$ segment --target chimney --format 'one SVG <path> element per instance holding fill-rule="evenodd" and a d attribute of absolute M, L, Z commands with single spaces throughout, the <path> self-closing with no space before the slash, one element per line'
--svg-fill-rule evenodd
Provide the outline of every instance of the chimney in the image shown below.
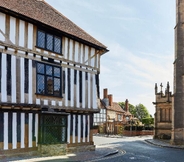
<path fill-rule="evenodd" d="M 128 99 L 126 99 L 125 104 L 125 109 L 127 113 L 129 110 L 129 106 Z"/>
<path fill-rule="evenodd" d="M 108 89 L 106 87 L 103 91 L 104 97 L 103 95 L 104 100 L 106 98 L 108 98 Z"/>
<path fill-rule="evenodd" d="M 108 94 L 109 101 L 109 105 L 112 106 L 113 99 L 113 95 L 111 93 L 109 96 Z"/>

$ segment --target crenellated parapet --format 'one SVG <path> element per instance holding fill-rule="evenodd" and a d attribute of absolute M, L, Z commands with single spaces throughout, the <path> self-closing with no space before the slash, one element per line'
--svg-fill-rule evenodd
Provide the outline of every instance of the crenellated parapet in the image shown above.
<path fill-rule="evenodd" d="M 167 83 L 167 87 L 166 85 L 165 91 L 163 91 L 163 85 L 161 82 L 160 86 L 160 90 L 158 93 L 158 87 L 156 82 L 155 84 L 155 102 L 153 102 L 153 104 L 166 103 L 171 103 L 172 101 L 173 94 L 172 93 L 170 90 L 170 86 L 168 81 Z"/>

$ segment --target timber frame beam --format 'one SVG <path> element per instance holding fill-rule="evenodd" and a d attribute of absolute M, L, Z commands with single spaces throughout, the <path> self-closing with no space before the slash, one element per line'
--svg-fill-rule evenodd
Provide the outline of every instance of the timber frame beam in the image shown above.
<path fill-rule="evenodd" d="M 49 55 L 44 53 L 22 47 L 11 44 L 10 44 L 0 41 L 0 52 L 3 53 L 10 54 L 21 57 L 26 58 L 33 59 L 31 60 L 41 61 L 41 57 L 43 57 L 50 58 L 55 60 L 60 61 L 61 65 L 62 66 L 67 67 L 71 67 L 77 70 L 80 70 L 92 73 L 96 73 L 100 70 L 99 69 L 91 66 L 82 64 L 77 62 L 71 61 L 67 59 L 62 58 L 62 56 L 58 54 L 53 54 L 55 55 L 49 54 Z"/>

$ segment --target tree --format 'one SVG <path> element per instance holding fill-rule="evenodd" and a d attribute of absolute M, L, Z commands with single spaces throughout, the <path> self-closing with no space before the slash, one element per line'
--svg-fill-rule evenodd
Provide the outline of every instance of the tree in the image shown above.
<path fill-rule="evenodd" d="M 135 111 L 136 111 L 134 115 L 136 116 L 134 117 L 137 117 L 141 122 L 143 118 L 150 118 L 150 115 L 146 107 L 142 104 L 139 104 L 135 106 Z"/>
<path fill-rule="evenodd" d="M 129 104 L 129 111 L 133 116 L 137 118 L 138 118 L 141 122 L 143 118 L 150 118 L 150 115 L 147 109 L 144 105 L 140 103 L 141 104 L 139 104 L 135 106 L 131 104 Z M 125 110 L 125 102 L 119 102 L 118 104 L 120 105 L 123 110 Z"/>
<path fill-rule="evenodd" d="M 144 118 L 143 117 L 142 122 L 145 126 L 149 126 L 154 124 L 154 118 L 150 117 L 148 118 Z"/>
<path fill-rule="evenodd" d="M 134 115 L 136 111 L 135 110 L 135 106 L 131 104 L 129 104 L 129 112 L 133 115 Z M 118 104 L 120 105 L 123 110 L 125 110 L 125 102 L 119 102 Z"/>

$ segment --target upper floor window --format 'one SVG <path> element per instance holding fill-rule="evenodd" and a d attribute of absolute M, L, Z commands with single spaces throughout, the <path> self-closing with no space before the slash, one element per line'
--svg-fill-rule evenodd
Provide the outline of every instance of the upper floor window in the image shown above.
<path fill-rule="evenodd" d="M 117 119 L 118 117 L 118 121 L 121 121 L 122 119 L 122 114 L 118 114 Z"/>
<path fill-rule="evenodd" d="M 94 114 L 94 119 L 93 123 L 94 121 L 93 125 L 100 125 L 101 123 L 105 123 L 106 121 L 106 109 L 100 109 L 100 113 Z"/>
<path fill-rule="evenodd" d="M 39 47 L 53 52 L 61 54 L 62 40 L 61 40 L 62 38 L 51 34 L 44 32 L 46 31 L 38 30 L 37 33 L 37 47 Z"/>
<path fill-rule="evenodd" d="M 54 66 L 47 64 L 37 62 L 36 66 L 37 74 L 37 86 L 36 91 L 37 89 L 37 94 L 49 95 L 56 96 L 62 97 L 61 96 L 61 67 Z"/>

